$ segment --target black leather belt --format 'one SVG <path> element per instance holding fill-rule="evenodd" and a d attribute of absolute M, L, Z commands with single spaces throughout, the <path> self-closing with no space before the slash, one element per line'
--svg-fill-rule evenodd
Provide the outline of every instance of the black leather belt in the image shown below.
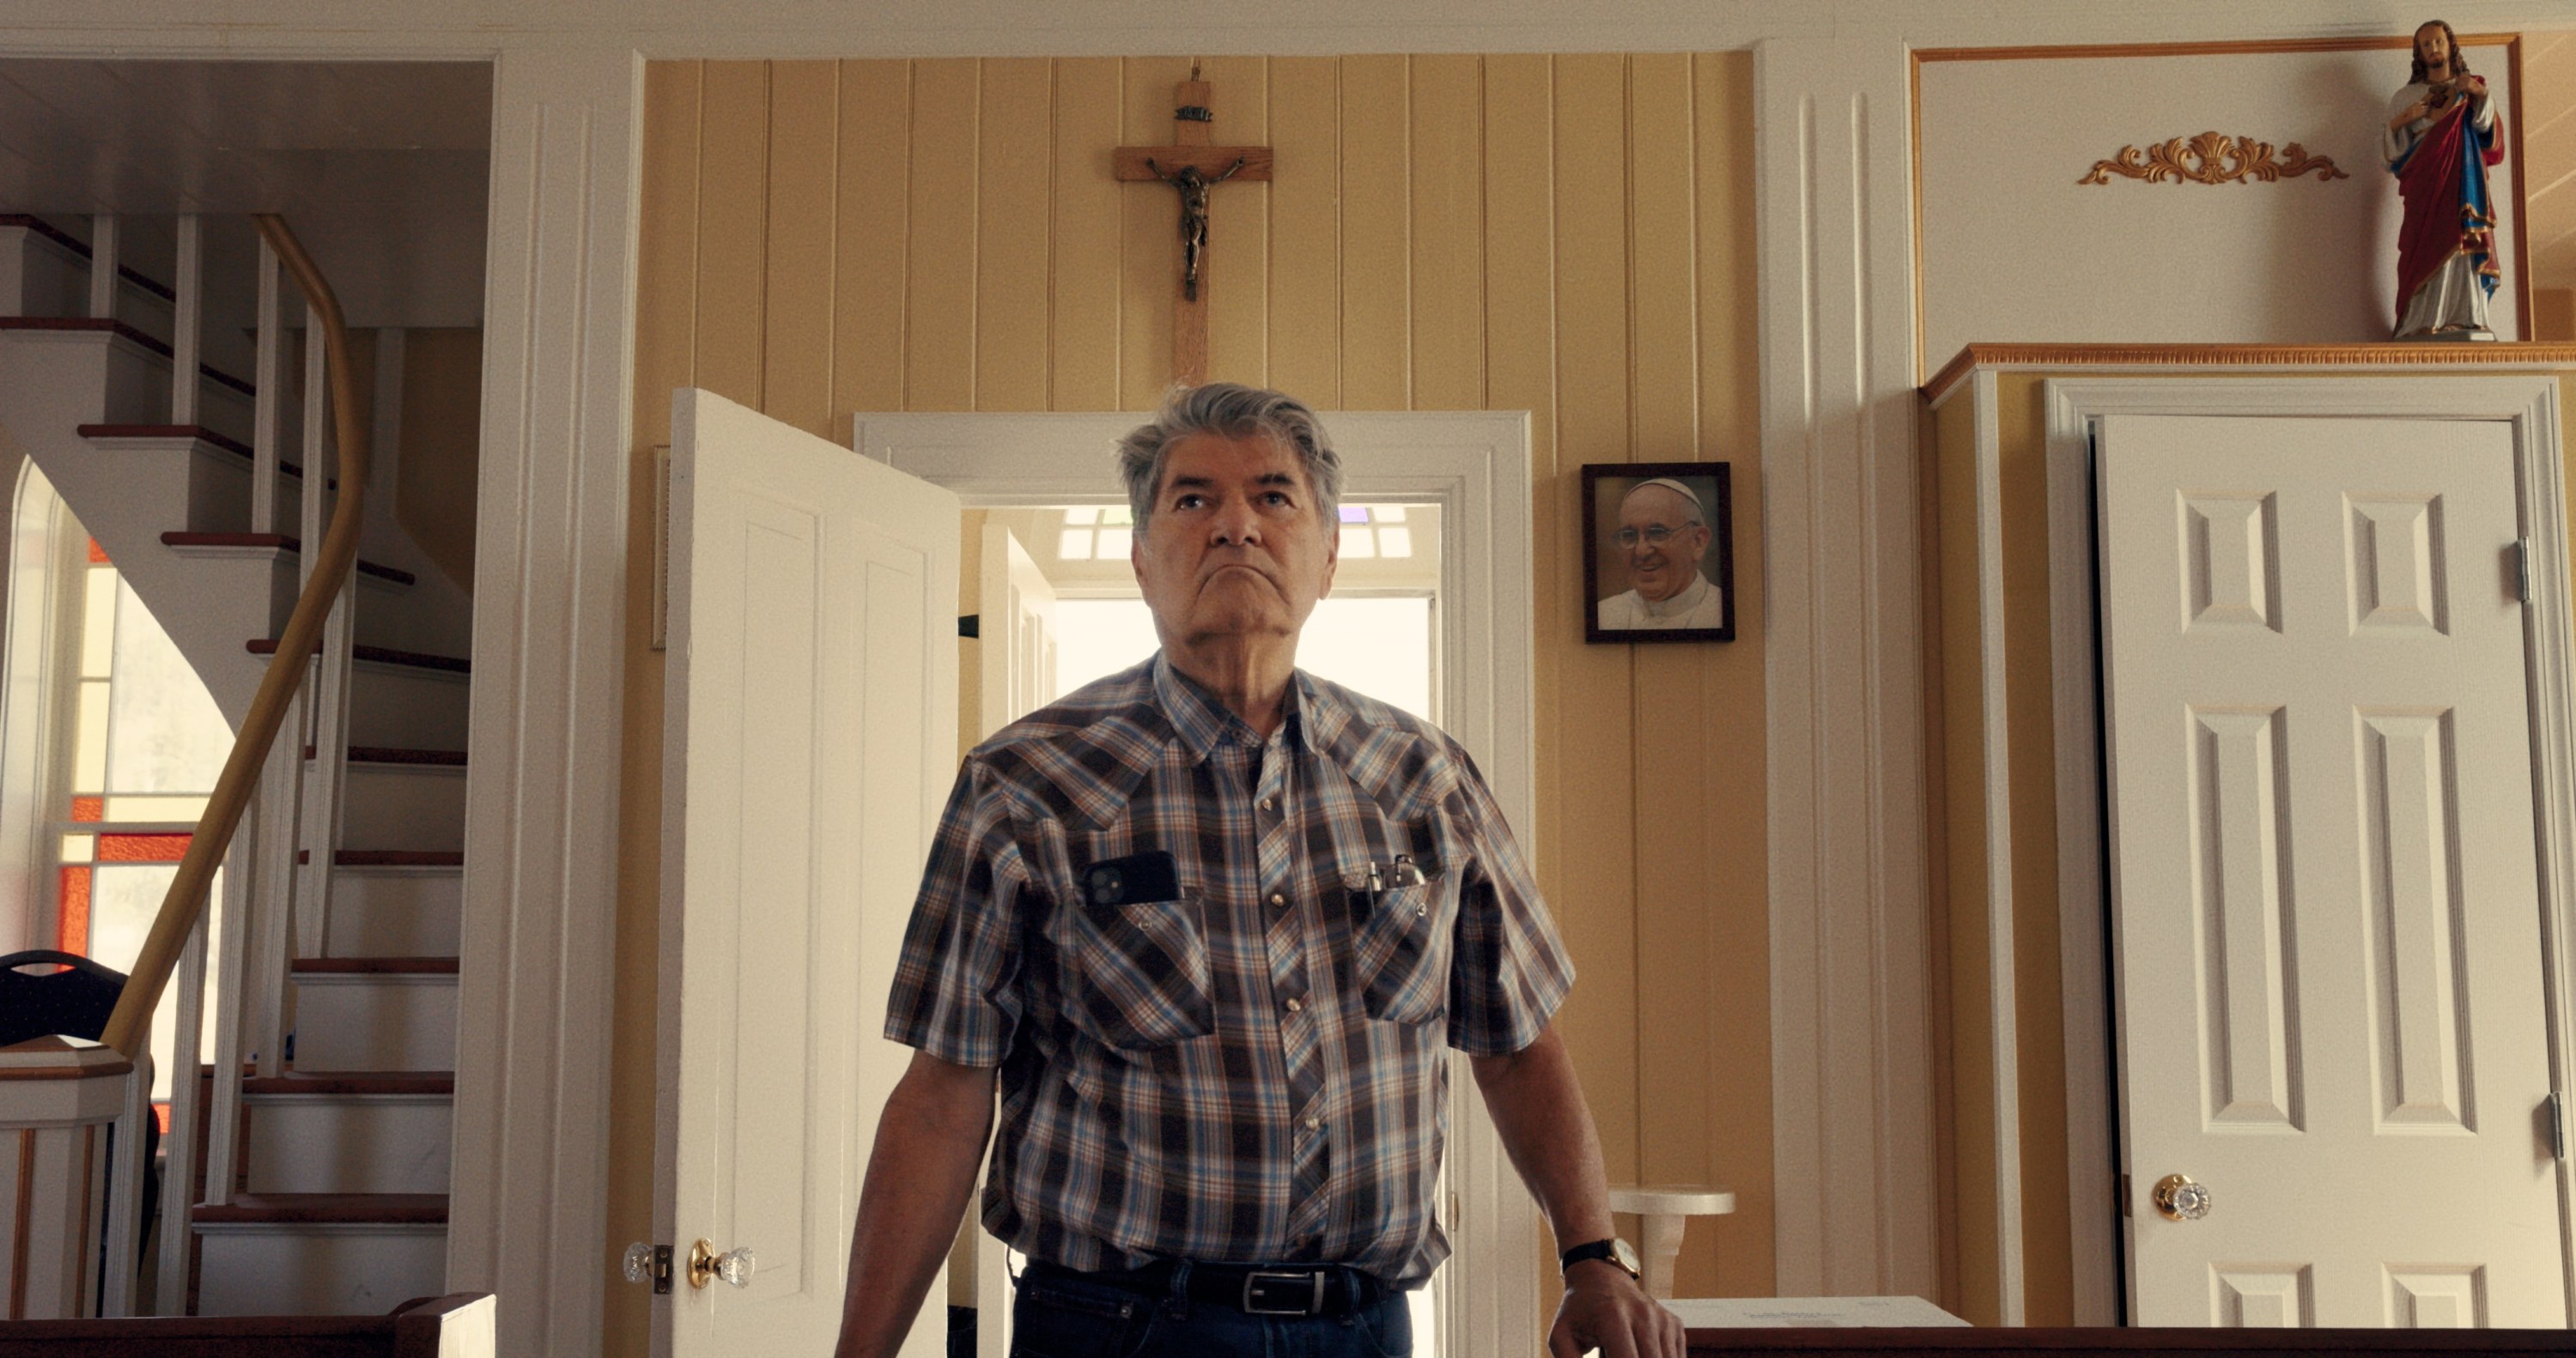
<path fill-rule="evenodd" d="M 1185 1290 L 1191 1301 L 1227 1305 L 1247 1314 L 1289 1316 L 1336 1316 L 1373 1306 L 1398 1291 L 1371 1274 L 1344 1265 L 1254 1265 L 1219 1263 L 1191 1263 Z M 1032 1259 L 1024 1273 L 1039 1279 L 1055 1277 L 1085 1281 L 1155 1299 L 1168 1298 L 1179 1261 L 1160 1260 L 1133 1270 L 1086 1272 Z"/>

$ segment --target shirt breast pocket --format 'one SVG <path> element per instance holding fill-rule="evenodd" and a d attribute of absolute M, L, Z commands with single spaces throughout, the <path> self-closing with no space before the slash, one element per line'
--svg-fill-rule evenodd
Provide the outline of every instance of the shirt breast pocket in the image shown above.
<path fill-rule="evenodd" d="M 1441 1018 L 1446 1010 L 1452 936 L 1449 882 L 1434 874 L 1418 882 L 1348 891 L 1352 950 L 1352 981 L 1361 991 L 1365 1011 L 1370 1018 L 1398 1024 L 1422 1024 Z"/>
<path fill-rule="evenodd" d="M 1211 959 L 1199 900 L 1181 893 L 1171 879 L 1167 855 L 1140 855 L 1135 859 L 1093 865 L 1079 874 L 1085 890 L 1072 896 L 1063 959 L 1072 987 L 1076 1022 L 1098 1040 L 1125 1050 L 1149 1050 L 1207 1035 L 1215 1030 Z"/>

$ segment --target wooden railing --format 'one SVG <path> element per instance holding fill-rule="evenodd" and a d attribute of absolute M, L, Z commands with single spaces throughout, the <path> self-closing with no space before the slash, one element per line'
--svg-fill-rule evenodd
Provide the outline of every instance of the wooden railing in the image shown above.
<path fill-rule="evenodd" d="M 491 1294 L 456 1294 L 409 1304 L 384 1317 L 263 1317 L 25 1321 L 0 1324 L 0 1354 L 45 1358 L 99 1358 L 103 1355 L 151 1355 L 155 1358 L 387 1358 L 443 1358 L 494 1353 L 494 1303 Z"/>
<path fill-rule="evenodd" d="M 338 453 L 338 500 L 295 606 L 191 840 L 103 1034 L 103 1042 L 130 1057 L 145 1053 L 153 1014 L 188 941 L 203 916 L 215 871 L 224 859 L 280 733 L 356 560 L 362 521 L 367 446 L 349 362 L 346 330 L 335 295 L 281 217 L 263 214 L 255 219 L 263 238 L 294 277 L 322 329 Z M 176 1054 L 181 1072 L 193 1065 L 193 1052 Z M 308 475 L 308 502 L 318 507 L 318 487 Z M 328 862 L 329 844 L 316 844 L 313 857 Z"/>

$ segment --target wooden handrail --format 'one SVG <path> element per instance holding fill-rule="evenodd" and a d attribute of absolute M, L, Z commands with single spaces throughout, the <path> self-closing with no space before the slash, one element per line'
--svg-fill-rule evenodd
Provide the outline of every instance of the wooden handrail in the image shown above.
<path fill-rule="evenodd" d="M 265 214 L 253 217 L 261 234 L 292 274 L 323 324 L 330 391 L 338 446 L 338 501 L 314 564 L 192 838 L 101 1038 L 130 1059 L 149 1043 L 150 1020 L 208 894 L 213 875 L 227 851 L 335 601 L 356 560 L 362 515 L 367 445 L 357 411 L 342 313 L 331 289 L 280 216 Z"/>

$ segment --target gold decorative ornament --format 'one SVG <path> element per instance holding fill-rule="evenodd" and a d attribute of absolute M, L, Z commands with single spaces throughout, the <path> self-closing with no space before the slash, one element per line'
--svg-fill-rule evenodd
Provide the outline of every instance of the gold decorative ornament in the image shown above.
<path fill-rule="evenodd" d="M 2267 182 L 2314 173 L 2322 181 L 2351 177 L 2326 157 L 2311 157 L 2299 143 L 2289 143 L 2276 154 L 2270 142 L 2230 137 L 2212 130 L 2188 139 L 2177 137 L 2145 150 L 2125 145 L 2114 158 L 2097 161 L 2078 184 L 2105 185 L 2113 174 L 2149 182 L 2167 181 L 2218 184 L 2258 179 Z"/>

